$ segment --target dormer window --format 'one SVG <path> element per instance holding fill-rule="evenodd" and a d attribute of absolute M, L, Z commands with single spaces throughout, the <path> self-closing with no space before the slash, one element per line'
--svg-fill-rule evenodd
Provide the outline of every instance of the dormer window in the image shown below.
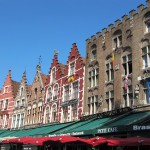
<path fill-rule="evenodd" d="M 73 75 L 75 72 L 75 62 L 74 62 L 70 64 L 70 75 Z"/>
<path fill-rule="evenodd" d="M 121 30 L 117 30 L 113 35 L 113 47 L 114 49 L 118 48 L 122 46 L 122 34 Z"/>

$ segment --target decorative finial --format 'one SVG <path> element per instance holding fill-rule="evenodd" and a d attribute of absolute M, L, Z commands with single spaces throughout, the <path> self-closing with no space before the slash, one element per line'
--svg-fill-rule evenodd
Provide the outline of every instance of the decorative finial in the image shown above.
<path fill-rule="evenodd" d="M 54 54 L 57 55 L 58 55 L 59 52 L 56 50 L 54 50 Z"/>

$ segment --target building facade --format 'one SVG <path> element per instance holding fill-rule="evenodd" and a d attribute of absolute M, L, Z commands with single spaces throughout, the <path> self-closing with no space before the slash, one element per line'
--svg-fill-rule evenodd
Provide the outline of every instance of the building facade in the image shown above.
<path fill-rule="evenodd" d="M 61 114 L 62 114 L 61 118 L 61 122 L 75 121 L 80 119 L 80 118 L 83 113 L 83 107 L 84 81 L 85 63 L 85 59 L 81 57 L 81 56 L 76 45 L 76 43 L 74 43 L 71 49 L 71 51 L 68 57 L 67 65 L 66 66 L 65 75 L 62 81 L 63 81 L 63 87 L 62 91 L 63 91 L 62 95 L 61 108 Z"/>
<path fill-rule="evenodd" d="M 130 16 L 125 15 L 122 17 L 122 21 L 116 20 L 114 25 L 110 24 L 108 28 L 103 28 L 102 33 L 98 32 L 97 35 L 93 36 L 89 39 L 86 40 L 86 64 L 85 81 L 84 112 L 87 114 L 93 114 L 99 112 L 108 111 L 124 107 L 129 107 L 148 106 L 150 103 L 150 50 L 149 42 L 150 38 L 150 1 L 147 0 L 147 8 L 142 5 L 138 6 L 138 13 L 134 10 L 130 10 Z"/>
<path fill-rule="evenodd" d="M 24 72 L 20 84 L 17 94 L 15 98 L 14 104 L 13 119 L 11 128 L 16 128 L 14 129 L 18 128 L 16 129 L 20 128 L 23 128 L 25 124 L 25 114 L 27 106 L 27 101 L 29 98 L 31 86 L 27 85 L 26 72 Z"/>
<path fill-rule="evenodd" d="M 44 116 L 43 123 L 45 124 L 49 123 L 60 122 L 60 115 L 61 117 L 60 110 L 60 105 L 62 97 L 62 79 L 64 75 L 64 73 L 65 65 L 59 63 L 57 53 L 56 51 L 52 62 L 51 65 L 48 77 L 46 86 L 45 87 L 45 91 L 44 108 Z"/>
<path fill-rule="evenodd" d="M 41 73 L 41 66 L 39 65 L 37 65 L 36 70 L 36 74 L 34 78 L 33 82 L 31 86 L 31 91 L 28 99 L 27 100 L 27 106 L 25 120 L 25 124 L 26 128 L 30 127 L 34 127 L 39 125 L 42 124 L 43 120 L 43 110 L 44 94 L 44 88 L 46 84 L 47 76 L 47 75 Z"/>
<path fill-rule="evenodd" d="M 51 65 L 50 70 L 48 77 L 47 84 L 45 87 L 45 96 L 44 123 L 61 122 L 67 122 L 76 120 L 80 119 L 81 115 L 83 112 L 83 97 L 84 77 L 84 69 L 85 63 L 84 59 L 80 56 L 79 52 L 75 43 L 74 43 L 71 49 L 71 50 L 70 54 L 68 58 L 67 65 L 64 65 L 58 62 L 57 53 L 54 56 L 53 61 Z"/>
<path fill-rule="evenodd" d="M 20 83 L 17 82 L 11 79 L 11 71 L 10 69 L 6 78 L 3 86 L 0 92 L 0 118 L 1 116 L 0 120 L 0 124 L 1 128 L 7 128 L 5 129 L 11 128 L 13 112 L 14 108 L 14 100 L 16 96 L 18 88 L 19 88 Z"/>

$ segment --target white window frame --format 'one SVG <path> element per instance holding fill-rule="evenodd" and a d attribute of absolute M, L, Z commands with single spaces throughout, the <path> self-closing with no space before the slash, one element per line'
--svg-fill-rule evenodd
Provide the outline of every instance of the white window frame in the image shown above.
<path fill-rule="evenodd" d="M 145 68 L 150 67 L 150 45 L 143 47 L 142 50 L 142 55 L 143 65 L 143 69 L 147 69 Z M 145 59 L 146 57 L 147 64 L 148 65 L 146 65 L 144 57 Z M 146 50 L 143 54 L 143 49 L 147 49 Z"/>

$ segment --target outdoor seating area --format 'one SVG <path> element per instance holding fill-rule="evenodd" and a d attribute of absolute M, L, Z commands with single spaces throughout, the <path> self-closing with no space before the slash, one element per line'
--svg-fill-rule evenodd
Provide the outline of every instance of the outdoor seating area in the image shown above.
<path fill-rule="evenodd" d="M 13 138 L 2 140 L 1 144 L 0 146 L 1 150 L 94 150 L 107 150 L 105 149 L 112 150 L 149 150 L 150 148 L 150 138 L 140 137 L 132 137 L 122 138 L 98 137 L 88 138 L 86 139 L 77 137 L 69 136 L 57 136 L 55 137 L 35 137 L 37 138 L 31 137 L 27 137 Z"/>

